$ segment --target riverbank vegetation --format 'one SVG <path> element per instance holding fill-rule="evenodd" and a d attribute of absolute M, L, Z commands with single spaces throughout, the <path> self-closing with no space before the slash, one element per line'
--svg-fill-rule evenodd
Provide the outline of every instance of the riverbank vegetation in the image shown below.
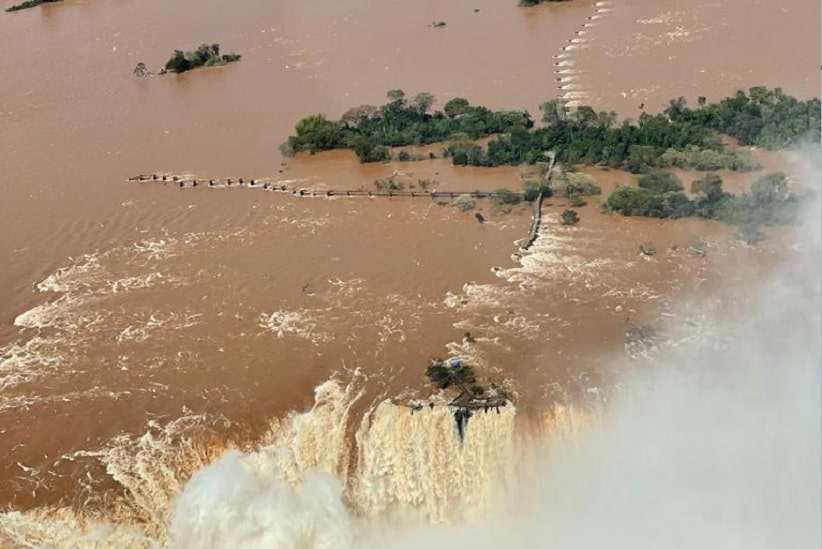
<path fill-rule="evenodd" d="M 35 7 L 45 3 L 53 3 L 60 2 L 63 0 L 27 0 L 19 4 L 10 7 L 5 10 L 7 12 L 12 12 L 16 11 Z"/>

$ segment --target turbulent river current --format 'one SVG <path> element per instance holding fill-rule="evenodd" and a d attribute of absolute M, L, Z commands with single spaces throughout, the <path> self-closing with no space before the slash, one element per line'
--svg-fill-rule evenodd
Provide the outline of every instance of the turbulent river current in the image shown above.
<path fill-rule="evenodd" d="M 531 207 L 523 203 L 500 215 L 484 198 L 468 213 L 425 197 L 325 197 L 323 190 L 371 187 L 375 179 L 393 176 L 448 192 L 522 188 L 521 169 L 454 167 L 447 159 L 360 165 L 350 150 L 284 158 L 276 151 L 302 116 L 319 111 L 336 120 L 351 106 L 383 103 L 387 89 L 434 93 L 439 107 L 454 96 L 497 108 L 529 109 L 555 97 L 636 118 L 642 110 L 659 113 L 671 98 L 707 96 L 712 101 L 755 85 L 779 86 L 799 98 L 817 96 L 818 2 L 575 0 L 524 8 L 511 1 L 344 1 L 211 3 L 153 0 L 66 0 L 0 15 L 0 152 L 0 493 L 0 547 L 402 548 L 407 547 L 814 547 L 819 545 L 819 221 L 812 207 L 801 227 L 771 229 L 756 248 L 737 241 L 732 228 L 702 219 L 659 220 L 606 215 L 599 205 L 616 184 L 632 183 L 632 174 L 582 166 L 605 193 L 580 207 L 577 227 L 560 223 L 565 198 L 547 199 L 537 240 L 528 251 L 519 248 L 531 225 Z M 431 358 L 457 356 L 510 398 L 505 406 L 477 409 L 463 426 L 455 422 L 452 392 L 433 390 L 423 374 Z M 192 49 L 205 41 L 242 54 L 240 63 L 182 74 L 137 78 L 131 71 L 139 61 L 157 69 L 174 49 Z M 127 181 L 130 176 L 157 171 L 199 178 L 254 177 L 319 196 L 272 193 L 246 185 L 220 189 Z M 767 171 L 785 171 L 792 188 L 817 188 L 819 153 L 750 151 Z M 720 172 L 729 191 L 746 190 L 757 173 Z M 625 335 L 651 326 L 650 336 L 637 341 Z M 678 171 L 686 187 L 702 173 Z"/>

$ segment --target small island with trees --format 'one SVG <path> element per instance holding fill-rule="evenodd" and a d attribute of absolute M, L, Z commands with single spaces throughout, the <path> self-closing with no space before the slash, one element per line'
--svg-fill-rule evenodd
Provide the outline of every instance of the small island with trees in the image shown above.
<path fill-rule="evenodd" d="M 162 69 L 156 74 L 165 74 L 169 72 L 177 73 L 181 73 L 189 71 L 199 67 L 209 67 L 220 66 L 241 60 L 241 55 L 234 53 L 220 54 L 220 45 L 216 43 L 210 44 L 203 44 L 193 51 L 189 51 L 175 50 L 173 54 Z M 134 69 L 134 74 L 138 76 L 151 76 L 153 73 L 149 71 L 144 63 L 140 61 Z"/>
<path fill-rule="evenodd" d="M 523 7 L 527 7 L 534 6 L 544 3 L 568 2 L 572 0 L 519 0 L 519 5 Z"/>
<path fill-rule="evenodd" d="M 424 374 L 434 386 L 441 390 L 456 388 L 460 390 L 459 394 L 449 402 L 448 406 L 454 410 L 454 417 L 459 438 L 463 441 L 468 421 L 475 411 L 482 410 L 486 413 L 492 409 L 499 413 L 499 408 L 506 406 L 509 401 L 508 395 L 499 387 L 492 383 L 488 390 L 477 383 L 476 375 L 472 367 L 463 363 L 462 358 L 454 357 L 447 360 L 436 358 L 432 359 Z M 412 408 L 412 413 L 423 408 L 421 403 Z"/>

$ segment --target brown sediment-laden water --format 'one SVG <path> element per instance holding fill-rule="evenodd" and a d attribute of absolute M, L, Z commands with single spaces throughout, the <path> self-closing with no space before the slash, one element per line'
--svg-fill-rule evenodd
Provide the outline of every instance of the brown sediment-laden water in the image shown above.
<path fill-rule="evenodd" d="M 780 231 L 756 249 L 735 241 L 732 229 L 711 221 L 632 219 L 602 214 L 598 207 L 615 183 L 632 183 L 630 174 L 586 167 L 605 192 L 578 210 L 582 221 L 573 228 L 560 224 L 565 198 L 546 199 L 539 236 L 527 253 L 518 249 L 532 221 L 529 204 L 497 216 L 483 198 L 467 213 L 425 198 L 303 197 L 242 188 L 192 188 L 125 182 L 136 173 L 171 172 L 198 178 L 260 178 L 296 189 L 372 188 L 374 179 L 395 175 L 445 191 L 522 188 L 516 168 L 456 168 L 445 159 L 362 166 L 348 150 L 284 159 L 276 150 L 300 117 L 316 111 L 337 118 L 351 106 L 383 103 L 385 90 L 431 91 L 441 104 L 457 95 L 494 108 L 525 108 L 537 114 L 539 102 L 558 97 L 636 118 L 639 107 L 658 112 L 673 96 L 720 98 L 753 85 L 779 86 L 800 98 L 819 94 L 815 72 L 818 4 L 714 3 L 576 0 L 524 9 L 511 2 L 359 2 L 214 4 L 205 9 L 190 2 L 66 2 L 0 16 L 0 149 L 3 159 L 0 244 L 0 502 L 0 540 L 68 545 L 86 516 L 116 524 L 111 544 L 152 546 L 186 526 L 170 526 L 176 500 L 189 476 L 230 448 L 246 451 L 223 463 L 229 469 L 251 461 L 256 475 L 294 482 L 316 468 L 341 478 L 346 507 L 362 517 L 386 516 L 400 509 L 433 522 L 477 518 L 494 506 L 489 486 L 512 477 L 522 440 L 550 428 L 571 432 L 588 423 L 619 374 L 604 357 L 624 353 L 626 331 L 638 325 L 688 324 L 697 332 L 714 322 L 704 310 L 684 313 L 679 303 L 751 274 L 737 266 L 751 263 L 761 279 L 786 256 Z M 458 453 L 443 395 L 418 414 L 395 404 L 431 397 L 422 373 L 432 356 L 459 355 L 514 396 L 515 406 L 471 418 L 466 446 Z M 243 56 L 239 63 L 177 75 L 137 79 L 131 71 L 139 61 L 158 68 L 172 52 L 203 42 L 218 42 Z M 759 153 L 766 168 L 792 170 L 784 155 Z M 730 315 L 743 298 L 728 293 L 714 311 Z M 743 189 L 756 174 L 723 174 L 732 188 Z M 761 37 L 775 27 L 793 29 L 775 41 Z M 658 250 L 652 257 L 637 251 L 648 241 Z"/>

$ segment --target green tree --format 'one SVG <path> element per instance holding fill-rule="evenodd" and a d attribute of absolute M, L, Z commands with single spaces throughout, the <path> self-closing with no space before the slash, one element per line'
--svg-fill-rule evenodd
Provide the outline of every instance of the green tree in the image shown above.
<path fill-rule="evenodd" d="M 400 103 L 404 102 L 405 94 L 404 90 L 398 89 L 392 89 L 387 92 L 387 97 L 391 103 Z"/>
<path fill-rule="evenodd" d="M 463 365 L 454 368 L 441 359 L 435 358 L 431 362 L 427 368 L 425 374 L 431 382 L 438 388 L 443 390 L 452 387 L 456 387 L 461 389 L 466 392 L 470 392 L 468 386 L 476 383 L 476 376 L 471 366 Z"/>
<path fill-rule="evenodd" d="M 712 203 L 722 196 L 723 192 L 722 185 L 722 180 L 720 176 L 714 173 L 708 173 L 703 177 L 692 182 L 691 187 L 692 194 L 697 195 Z"/>
<path fill-rule="evenodd" d="M 762 205 L 787 199 L 788 193 L 788 185 L 787 178 L 784 173 L 774 173 L 765 175 L 757 179 L 751 186 L 751 195 L 757 204 Z"/>
<path fill-rule="evenodd" d="M 469 112 L 471 108 L 468 100 L 460 97 L 456 97 L 447 102 L 444 107 L 444 111 L 446 115 L 452 118 Z"/>
<path fill-rule="evenodd" d="M 421 115 L 427 114 L 427 112 L 435 102 L 435 97 L 431 94 L 426 92 L 422 92 L 415 95 L 412 99 L 411 103 L 414 109 Z"/>
<path fill-rule="evenodd" d="M 184 72 L 193 68 L 192 64 L 186 57 L 185 52 L 179 50 L 175 50 L 172 56 L 165 65 L 166 70 L 178 73 Z"/>
<path fill-rule="evenodd" d="M 627 165 L 629 171 L 633 173 L 643 173 L 655 165 L 657 156 L 656 152 L 652 146 L 634 144 L 629 146 L 628 150 Z"/>
<path fill-rule="evenodd" d="M 538 105 L 542 114 L 542 122 L 548 125 L 555 124 L 566 120 L 567 114 L 567 109 L 566 102 L 561 99 L 553 99 Z"/>
<path fill-rule="evenodd" d="M 638 180 L 638 185 L 640 188 L 647 189 L 655 193 L 679 192 L 684 188 L 682 183 L 674 173 L 660 170 L 656 170 L 647 174 L 641 175 Z"/>
<path fill-rule="evenodd" d="M 362 106 L 352 108 L 346 111 L 342 116 L 340 122 L 346 127 L 356 129 L 362 121 L 374 117 L 379 111 L 378 107 L 370 105 L 360 105 Z"/>
<path fill-rule="evenodd" d="M 295 151 L 307 150 L 313 153 L 323 150 L 328 150 L 340 147 L 344 143 L 343 139 L 344 135 L 341 127 L 337 124 L 327 120 L 325 116 L 321 114 L 315 114 L 304 118 L 299 121 L 295 127 L 296 135 L 289 139 L 289 143 Z"/>

